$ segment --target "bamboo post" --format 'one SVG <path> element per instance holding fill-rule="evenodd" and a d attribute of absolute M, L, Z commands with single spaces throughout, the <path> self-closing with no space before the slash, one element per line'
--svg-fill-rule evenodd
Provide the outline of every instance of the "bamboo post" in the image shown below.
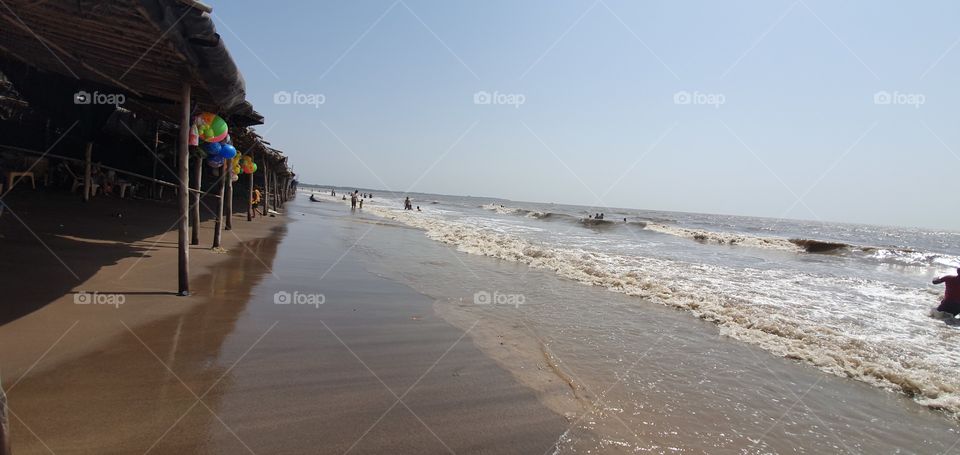
<path fill-rule="evenodd" d="M 156 122 L 152 153 L 153 157 L 152 168 L 152 173 L 151 175 L 154 180 L 156 180 L 157 175 L 157 169 L 159 161 L 158 149 L 159 143 L 159 121 Z M 153 182 L 151 190 L 151 197 L 159 198 L 158 184 L 154 183 Z"/>
<path fill-rule="evenodd" d="M 85 147 L 84 162 L 84 193 L 83 198 L 85 202 L 90 200 L 92 185 L 92 156 L 93 142 L 91 141 L 86 143 Z"/>
<path fill-rule="evenodd" d="M 214 237 L 212 247 L 217 248 L 221 247 L 222 223 L 224 213 L 224 196 L 226 184 L 230 170 L 227 168 L 230 164 L 229 160 L 224 160 L 224 162 L 220 169 L 220 179 L 218 183 L 219 189 L 219 196 L 217 217 L 215 223 Z"/>
<path fill-rule="evenodd" d="M 179 178 L 178 191 L 179 214 L 178 241 L 178 294 L 182 296 L 189 296 L 189 250 L 188 241 L 189 219 L 188 215 L 189 207 L 189 190 L 188 186 L 189 172 L 189 136 L 191 108 L 190 104 L 191 86 L 187 81 L 182 83 L 181 116 L 178 143 L 178 174 Z"/>
<path fill-rule="evenodd" d="M 279 211 L 280 203 L 280 198 L 279 187 L 277 181 L 277 177 L 278 176 L 274 175 L 272 180 L 273 184 L 273 188 L 274 210 Z"/>
<path fill-rule="evenodd" d="M 201 185 L 203 162 L 203 157 L 197 156 L 194 160 L 194 188 L 196 191 L 192 194 L 193 202 L 191 209 L 191 245 L 199 245 L 200 204 L 201 192 Z"/>
<path fill-rule="evenodd" d="M 2 387 L 2 383 L 0 383 L 0 455 L 12 455 L 11 446 L 11 439 L 8 416 L 7 401 L 6 393 Z"/>
<path fill-rule="evenodd" d="M 269 170 L 265 154 L 263 160 L 263 168 L 264 186 L 262 198 L 262 216 L 268 216 L 269 194 Z"/>
<path fill-rule="evenodd" d="M 225 195 L 224 196 L 226 200 L 226 217 L 224 225 L 224 229 L 228 231 L 232 229 L 233 201 L 233 183 L 232 164 L 227 171 L 227 178 Z"/>
<path fill-rule="evenodd" d="M 269 179 L 271 191 L 270 194 L 270 198 L 268 201 L 268 206 L 273 205 L 273 210 L 277 210 L 276 197 L 276 176 L 271 174 L 271 178 Z"/>
<path fill-rule="evenodd" d="M 253 173 L 249 174 L 249 185 L 248 192 L 249 192 L 247 200 L 248 200 L 247 217 L 247 221 L 252 221 L 253 217 L 253 209 L 252 202 L 253 196 L 254 178 Z"/>

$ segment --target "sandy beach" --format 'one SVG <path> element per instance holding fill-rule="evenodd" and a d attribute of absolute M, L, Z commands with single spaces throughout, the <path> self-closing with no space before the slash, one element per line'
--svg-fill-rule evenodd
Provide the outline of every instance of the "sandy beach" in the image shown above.
<path fill-rule="evenodd" d="M 512 238 L 502 233 L 516 215 L 509 213 L 495 219 L 474 201 L 436 195 L 417 195 L 417 201 L 429 203 L 423 212 L 401 210 L 402 197 L 383 195 L 350 214 L 371 227 L 355 235 L 359 242 L 354 253 L 378 274 L 397 280 L 433 298 L 435 313 L 469 333 L 479 348 L 540 397 L 542 403 L 570 420 L 569 428 L 557 439 L 558 453 L 881 453 L 894 452 L 939 454 L 950 451 L 960 439 L 952 416 L 938 408 L 922 404 L 901 391 L 885 389 L 855 376 L 855 363 L 825 349 L 818 357 L 804 358 L 780 348 L 737 336 L 737 325 L 718 323 L 681 309 L 605 287 L 591 253 L 580 254 L 585 280 L 561 275 L 550 266 L 530 266 L 515 257 L 543 257 L 544 249 L 516 248 Z M 327 198 L 302 210 L 319 217 L 331 204 L 347 212 L 350 205 L 340 200 Z M 597 243 L 604 231 L 569 229 L 559 225 L 566 238 L 577 234 Z M 850 374 L 835 374 L 816 368 L 838 359 L 851 365 Z M 449 222 L 442 218 L 465 210 L 474 210 L 463 222 Z M 473 227 L 488 218 L 491 226 L 479 233 Z M 523 297 L 510 305 L 510 296 Z M 787 339 L 799 347 L 799 339 Z"/>
<path fill-rule="evenodd" d="M 381 453 L 385 451 L 432 453 L 542 453 L 550 450 L 569 422 L 539 402 L 535 394 L 475 347 L 466 333 L 435 316 L 432 300 L 399 283 L 370 273 L 350 252 L 352 245 L 336 232 L 366 229 L 368 224 L 339 219 L 344 213 L 314 219 L 261 218 L 249 223 L 237 215 L 232 233 L 225 234 L 225 253 L 212 252 L 204 245 L 192 250 L 195 295 L 179 298 L 157 284 L 158 274 L 171 273 L 176 250 L 169 246 L 176 233 L 149 231 L 174 212 L 168 207 L 132 207 L 121 201 L 98 200 L 88 206 L 74 205 L 91 219 L 123 212 L 122 218 L 93 226 L 53 222 L 43 217 L 72 205 L 52 195 L 46 210 L 17 210 L 17 214 L 81 280 L 77 279 L 25 229 L 4 218 L 3 249 L 18 258 L 4 263 L 5 288 L 19 290 L 17 302 L 25 306 L 0 328 L 0 363 L 10 406 L 14 453 Z M 74 304 L 75 291 L 123 294 L 127 300 L 120 306 Z M 324 302 L 318 305 L 276 305 L 276 292 L 323 292 Z M 16 282 L 45 282 L 45 297 Z"/>

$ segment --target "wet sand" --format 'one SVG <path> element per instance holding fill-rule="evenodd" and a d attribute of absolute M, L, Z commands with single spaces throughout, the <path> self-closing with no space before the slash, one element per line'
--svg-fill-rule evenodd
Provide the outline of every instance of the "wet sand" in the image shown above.
<path fill-rule="evenodd" d="M 953 453 L 960 445 L 957 423 L 950 416 L 917 403 L 907 396 L 827 373 L 788 357 L 781 357 L 725 335 L 727 329 L 666 306 L 560 277 L 551 270 L 535 269 L 519 263 L 470 254 L 428 238 L 422 230 L 366 213 L 357 215 L 393 225 L 391 235 L 368 236 L 359 248 L 377 272 L 405 283 L 435 299 L 436 313 L 460 328 L 473 327 L 469 335 L 481 349 L 539 395 L 552 410 L 571 417 L 571 429 L 560 439 L 559 453 L 739 453 L 743 454 L 798 453 L 903 453 L 936 454 Z M 477 304 L 476 293 L 525 296 L 523 305 Z"/>
<path fill-rule="evenodd" d="M 86 207 L 72 219 L 81 227 L 59 229 L 38 210 L 12 208 L 69 267 L 68 271 L 23 228 L 11 224 L 7 214 L 0 222 L 4 252 L 3 286 L 17 296 L 18 308 L 0 328 L 0 369 L 9 398 L 14 453 L 444 453 L 549 453 L 569 422 L 540 403 L 535 394 L 473 346 L 467 333 L 436 317 L 428 298 L 395 281 L 372 274 L 352 251 L 375 226 L 357 219 L 339 208 L 322 217 L 266 218 L 252 223 L 236 218 L 234 235 L 225 234 L 225 255 L 200 248 L 191 252 L 194 296 L 184 299 L 168 293 L 175 280 L 175 232 L 153 226 L 164 218 L 161 207 L 147 214 L 128 207 L 122 222 L 87 223 L 87 217 L 111 215 L 120 201 L 106 201 Z M 122 292 L 128 299 L 118 307 L 73 304 L 73 290 Z M 323 305 L 278 305 L 273 302 L 277 293 L 323 293 Z M 45 289 L 21 284 L 46 282 Z"/>

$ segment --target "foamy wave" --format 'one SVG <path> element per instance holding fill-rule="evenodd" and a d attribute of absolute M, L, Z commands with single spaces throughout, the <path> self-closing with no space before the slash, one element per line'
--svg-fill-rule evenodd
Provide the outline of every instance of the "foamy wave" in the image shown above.
<path fill-rule="evenodd" d="M 691 229 L 654 223 L 647 223 L 646 230 L 687 238 L 706 243 L 711 243 L 723 245 L 736 245 L 798 252 L 804 250 L 800 245 L 783 238 L 749 236 L 740 234 Z"/>
<path fill-rule="evenodd" d="M 614 255 L 578 249 L 552 247 L 533 243 L 514 235 L 491 231 L 421 213 L 405 212 L 385 207 L 371 206 L 370 212 L 423 229 L 429 238 L 456 246 L 459 251 L 523 263 L 536 268 L 552 270 L 564 277 L 688 311 L 697 317 L 715 323 L 725 335 L 760 346 L 772 353 L 808 363 L 825 371 L 905 393 L 926 406 L 944 410 L 956 416 L 960 413 L 960 385 L 955 373 L 960 366 L 960 362 L 932 330 L 915 330 L 930 324 L 925 311 L 934 297 L 932 293 L 882 282 L 772 270 L 740 269 L 651 258 Z M 788 240 L 763 242 L 764 246 L 795 250 L 799 247 Z M 903 309 L 896 314 L 888 314 L 892 301 Z M 852 295 L 836 295 L 836 289 L 849 289 Z"/>
<path fill-rule="evenodd" d="M 482 209 L 493 211 L 499 214 L 513 214 L 517 213 L 520 209 L 508 207 L 504 206 L 500 204 L 496 204 L 490 203 L 492 204 L 485 204 L 481 206 Z"/>
<path fill-rule="evenodd" d="M 904 249 L 864 248 L 861 251 L 867 252 L 869 258 L 876 260 L 880 262 L 911 266 L 934 266 L 956 267 L 960 266 L 960 257 L 936 253 L 916 251 Z"/>

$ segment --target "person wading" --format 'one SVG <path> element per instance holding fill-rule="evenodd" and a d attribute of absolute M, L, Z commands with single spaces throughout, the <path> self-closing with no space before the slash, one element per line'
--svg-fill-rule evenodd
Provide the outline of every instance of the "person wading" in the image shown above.
<path fill-rule="evenodd" d="M 946 285 L 944 297 L 937 309 L 937 311 L 948 313 L 955 315 L 960 314 L 960 268 L 957 268 L 958 275 L 947 275 L 933 280 L 933 284 L 939 284 L 943 283 Z"/>

